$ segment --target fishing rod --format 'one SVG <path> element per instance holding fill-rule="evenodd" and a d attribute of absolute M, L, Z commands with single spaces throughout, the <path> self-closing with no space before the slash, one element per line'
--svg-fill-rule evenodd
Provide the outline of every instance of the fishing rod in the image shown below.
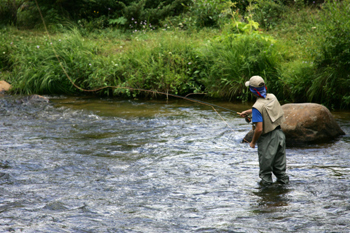
<path fill-rule="evenodd" d="M 205 105 L 222 109 L 235 113 L 239 115 L 240 115 L 240 112 L 230 109 L 217 105 L 203 101 L 190 98 L 189 99 L 186 95 L 185 97 L 178 95 L 172 94 L 168 94 L 170 95 L 177 98 L 181 98 L 186 100 L 198 103 Z M 251 118 L 247 115 L 245 117 L 246 122 L 249 123 L 251 122 Z M 168 93 L 164 93 L 158 92 L 157 93 L 162 94 L 166 94 Z"/>
<path fill-rule="evenodd" d="M 136 91 L 149 92 L 155 94 L 159 94 L 173 97 L 177 98 L 182 99 L 193 102 L 212 107 L 216 112 L 220 115 L 215 109 L 216 108 L 218 108 L 226 110 L 234 113 L 240 115 L 241 113 L 237 111 L 230 109 L 217 105 L 203 101 L 187 97 L 189 94 L 186 96 L 182 96 L 174 94 L 162 92 L 154 90 L 150 90 L 137 88 L 126 87 L 114 86 L 107 86 L 103 87 L 93 90 L 87 90 L 83 89 L 72 82 L 72 84 L 78 88 L 79 89 L 86 92 L 96 92 L 107 88 L 120 89 L 126 89 L 130 91 Z M 249 123 L 251 122 L 251 118 L 247 115 L 245 117 L 246 122 Z"/>

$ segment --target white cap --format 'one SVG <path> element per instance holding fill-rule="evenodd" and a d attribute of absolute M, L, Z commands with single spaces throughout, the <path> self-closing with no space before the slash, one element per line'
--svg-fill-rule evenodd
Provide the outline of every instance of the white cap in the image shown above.
<path fill-rule="evenodd" d="M 248 80 L 245 84 L 245 86 L 249 87 L 250 86 L 257 88 L 265 86 L 265 83 L 262 77 L 258 76 L 252 76 L 249 81 Z"/>

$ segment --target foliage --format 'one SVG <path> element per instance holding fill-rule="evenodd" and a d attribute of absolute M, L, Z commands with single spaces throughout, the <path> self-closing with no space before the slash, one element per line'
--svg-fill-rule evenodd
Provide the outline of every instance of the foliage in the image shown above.
<path fill-rule="evenodd" d="M 279 0 L 256 0 L 254 4 L 249 7 L 248 9 L 253 16 L 253 19 L 259 23 L 261 27 L 267 29 L 271 29 L 278 24 L 282 16 L 285 11 L 285 5 Z"/>
<path fill-rule="evenodd" d="M 225 10 L 229 9 L 232 5 L 231 1 L 227 0 L 195 0 L 197 1 L 193 1 L 193 3 L 190 7 L 191 14 L 192 14 L 195 20 L 197 26 L 202 27 L 219 27 L 220 23 L 227 15 L 225 14 Z"/>
<path fill-rule="evenodd" d="M 86 26 L 87 31 L 91 32 L 95 29 L 102 29 L 112 25 L 128 25 L 135 22 L 131 18 L 137 19 L 138 22 L 147 20 L 153 24 L 158 24 L 160 20 L 164 19 L 169 16 L 177 15 L 183 12 L 183 6 L 192 0 L 159 0 L 155 1 L 147 0 L 79 0 L 74 1 L 68 0 L 2 0 L 0 3 L 0 23 L 17 25 L 17 19 L 20 27 L 33 28 L 42 23 L 37 7 L 36 2 L 37 1 L 46 23 L 49 25 L 62 24 L 64 27 L 67 21 L 72 21 L 76 22 L 80 21 L 80 25 Z M 123 24 L 122 17 L 126 18 L 128 21 Z"/>
<path fill-rule="evenodd" d="M 27 94 L 35 93 L 42 94 L 67 94 L 78 91 L 72 84 L 66 76 L 60 65 L 59 60 L 65 70 L 74 83 L 83 88 L 90 89 L 111 86 L 126 86 L 132 88 L 151 89 L 165 92 L 186 94 L 199 88 L 195 80 L 191 66 L 191 62 L 195 56 L 193 44 L 184 37 L 167 33 L 161 33 L 150 43 L 145 41 L 148 35 L 140 34 L 133 39 L 130 46 L 131 50 L 124 51 L 123 44 L 102 51 L 97 43 L 90 39 L 85 40 L 76 29 L 71 32 L 67 32 L 53 37 L 51 42 L 47 36 L 36 36 L 30 39 L 14 35 L 11 39 L 12 43 L 8 57 L 1 56 L 13 64 L 12 74 L 10 79 L 15 91 Z M 118 48 L 118 53 L 106 55 L 107 50 Z M 125 89 L 116 89 L 115 94 L 125 93 Z M 111 94 L 110 89 L 105 89 L 105 94 Z M 58 62 L 55 51 L 59 58 Z"/>
<path fill-rule="evenodd" d="M 13 44 L 13 42 L 8 40 L 8 38 L 7 34 L 9 33 L 7 28 L 5 28 L 0 31 L 0 71 L 9 71 L 11 68 L 12 63 L 10 62 L 10 58 L 11 48 Z"/>
<path fill-rule="evenodd" d="M 118 86 L 123 86 L 140 89 L 156 90 L 162 92 L 166 92 L 178 94 L 186 94 L 199 89 L 191 69 L 191 63 L 195 55 L 193 44 L 185 37 L 181 37 L 173 33 L 159 32 L 156 37 L 151 41 L 145 41 L 144 34 L 138 34 L 131 43 L 132 50 L 128 50 L 116 56 L 113 62 L 115 77 L 109 80 L 109 85 Z M 126 90 L 116 88 L 115 93 L 123 92 Z M 138 92 L 138 94 L 143 95 L 147 93 Z M 101 83 L 95 86 L 104 85 Z"/>
<path fill-rule="evenodd" d="M 270 37 L 261 34 L 256 31 L 247 30 L 245 34 L 227 34 L 219 37 L 209 45 L 204 52 L 204 56 L 207 61 L 207 65 L 208 75 L 203 82 L 207 89 L 213 96 L 229 98 L 236 98 L 244 100 L 248 100 L 250 96 L 245 87 L 244 83 L 253 75 L 261 75 L 266 81 L 270 91 L 274 92 L 276 95 L 281 96 L 283 92 L 283 86 L 279 78 L 279 72 L 278 68 L 282 57 L 276 45 L 274 40 Z"/>
<path fill-rule="evenodd" d="M 281 74 L 283 78 L 285 86 L 284 87 L 284 99 L 280 99 L 286 102 L 299 103 L 303 102 L 308 101 L 308 88 L 312 85 L 315 72 L 314 62 L 308 61 L 294 60 L 294 61 L 282 64 L 281 70 Z"/>
<path fill-rule="evenodd" d="M 327 105 L 337 107 L 342 106 L 350 106 L 349 98 L 350 78 L 349 72 L 350 60 L 350 0 L 345 0 L 341 2 L 328 2 L 324 5 L 323 10 L 321 15 L 322 25 L 318 34 L 323 36 L 321 38 L 321 54 L 316 57 L 317 71 L 314 81 L 309 90 L 309 100 L 320 100 Z"/>
<path fill-rule="evenodd" d="M 268 90 L 276 94 L 283 102 L 304 102 L 309 101 L 321 103 L 331 108 L 349 108 L 350 104 L 348 65 L 350 59 L 349 10 L 349 0 L 338 2 L 328 2 L 317 7 L 295 5 L 286 7 L 287 2 L 271 2 L 267 0 L 258 0 L 246 6 L 247 12 L 241 12 L 243 0 L 236 3 L 218 1 L 216 6 L 208 4 L 216 1 L 163 0 L 151 1 L 110 1 L 116 8 L 98 8 L 100 1 L 89 1 L 89 12 L 78 20 L 77 29 L 66 29 L 72 26 L 72 21 L 63 21 L 61 16 L 74 18 L 69 12 L 72 6 L 77 6 L 85 1 L 71 1 L 39 0 L 50 29 L 53 45 L 66 71 L 77 85 L 87 89 L 114 86 L 154 90 L 184 95 L 194 92 L 206 92 L 209 96 L 250 101 L 251 95 L 243 83 L 253 75 L 261 75 L 267 82 Z M 0 30 L 0 76 L 10 82 L 18 93 L 35 93 L 58 94 L 79 93 L 65 75 L 54 53 L 49 39 L 40 27 L 34 30 L 18 30 L 13 27 L 6 27 Z M 34 22 L 38 15 L 32 0 L 29 0 L 24 10 L 18 10 L 18 25 L 23 25 L 31 14 Z M 105 95 L 118 95 L 139 96 L 146 93 L 136 91 L 132 92 L 122 88 L 115 89 L 107 88 L 99 93 Z M 209 8 L 216 12 L 217 19 L 206 25 L 200 17 L 206 13 Z M 203 8 L 195 8 L 196 4 L 202 4 Z M 132 30 L 123 30 L 123 26 Z M 259 16 L 260 11 L 266 12 Z"/>
<path fill-rule="evenodd" d="M 10 24 L 17 25 L 17 12 L 24 2 L 24 0 L 1 0 L 0 5 L 0 25 L 3 24 L 5 25 Z"/>
<path fill-rule="evenodd" d="M 139 30 L 144 28 L 149 27 L 153 28 L 155 26 L 159 26 L 160 21 L 168 17 L 173 16 L 179 13 L 183 7 L 189 0 L 180 0 L 166 1 L 162 2 L 158 1 L 160 3 L 155 7 L 151 8 L 147 8 L 146 5 L 155 6 L 154 4 L 146 4 L 150 1 L 140 0 L 129 5 L 119 2 L 122 7 L 122 14 L 125 19 L 127 19 L 126 23 L 123 24 L 129 29 L 134 30 Z"/>
<path fill-rule="evenodd" d="M 126 18 L 122 16 L 123 17 L 120 17 L 116 19 L 110 19 L 109 22 L 110 25 L 125 25 L 127 21 L 127 20 Z"/>
<path fill-rule="evenodd" d="M 27 94 L 34 93 L 44 94 L 53 93 L 70 93 L 74 90 L 71 84 L 63 72 L 55 54 L 53 48 L 54 47 L 60 60 L 62 65 L 77 83 L 82 82 L 81 77 L 85 77 L 92 73 L 89 64 L 93 63 L 90 58 L 94 52 L 91 47 L 84 45 L 83 41 L 78 33 L 75 30 L 72 34 L 61 35 L 60 39 L 54 38 L 51 42 L 47 36 L 39 36 L 30 41 L 20 36 L 13 36 L 12 49 L 10 59 L 13 65 L 12 77 L 10 81 L 19 92 Z"/>

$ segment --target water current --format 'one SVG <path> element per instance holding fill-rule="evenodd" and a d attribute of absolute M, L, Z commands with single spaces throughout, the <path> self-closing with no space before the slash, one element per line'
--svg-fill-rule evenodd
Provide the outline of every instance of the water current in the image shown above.
<path fill-rule="evenodd" d="M 267 188 L 259 187 L 257 151 L 240 142 L 251 126 L 232 112 L 217 109 L 221 117 L 209 107 L 181 100 L 157 101 L 102 99 L 87 97 L 50 97 L 50 104 L 38 104 L 20 103 L 17 97 L 0 97 L 0 232 L 350 232 L 350 112 L 332 112 L 338 123 L 347 135 L 327 144 L 319 144 L 287 149 L 288 173 L 292 182 L 285 186 L 273 185 Z M 247 109 L 249 105 L 219 102 L 215 104 L 238 111 Z"/>

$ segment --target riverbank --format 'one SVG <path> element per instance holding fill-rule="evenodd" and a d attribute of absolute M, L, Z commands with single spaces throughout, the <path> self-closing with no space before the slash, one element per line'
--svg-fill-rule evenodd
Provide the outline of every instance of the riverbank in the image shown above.
<path fill-rule="evenodd" d="M 243 83 L 253 75 L 259 74 L 265 78 L 269 91 L 274 92 L 281 102 L 287 103 L 310 102 L 321 103 L 332 109 L 344 108 L 349 110 L 350 100 L 347 87 L 350 81 L 343 71 L 347 54 L 330 51 L 333 42 L 326 38 L 333 38 L 336 31 L 327 31 L 334 21 L 340 18 L 344 21 L 350 14 L 343 13 L 349 8 L 342 8 L 334 3 L 321 8 L 305 7 L 300 9 L 292 8 L 286 10 L 280 21 L 268 30 L 257 27 L 254 21 L 244 22 L 232 21 L 219 29 L 205 28 L 199 30 L 191 28 L 185 30 L 172 25 L 155 30 L 125 31 L 109 28 L 86 33 L 79 26 L 72 29 L 63 29 L 59 32 L 50 32 L 50 37 L 42 30 L 19 30 L 9 27 L 0 30 L 1 37 L 0 66 L 1 71 L 0 78 L 11 83 L 14 92 L 24 94 L 73 94 L 82 92 L 79 88 L 90 90 L 98 89 L 97 94 L 104 96 L 122 96 L 128 98 L 142 97 L 160 97 L 153 92 L 145 92 L 140 89 L 183 95 L 191 93 L 205 93 L 209 98 L 226 99 L 233 101 L 248 101 L 253 99 Z M 238 22 L 242 30 L 238 33 L 233 32 Z M 338 45 L 347 46 L 345 37 L 344 42 L 340 41 Z M 331 22 L 326 16 L 333 12 Z M 345 30 L 347 26 L 341 26 L 339 31 Z M 342 4 L 348 4 L 347 0 Z"/>

